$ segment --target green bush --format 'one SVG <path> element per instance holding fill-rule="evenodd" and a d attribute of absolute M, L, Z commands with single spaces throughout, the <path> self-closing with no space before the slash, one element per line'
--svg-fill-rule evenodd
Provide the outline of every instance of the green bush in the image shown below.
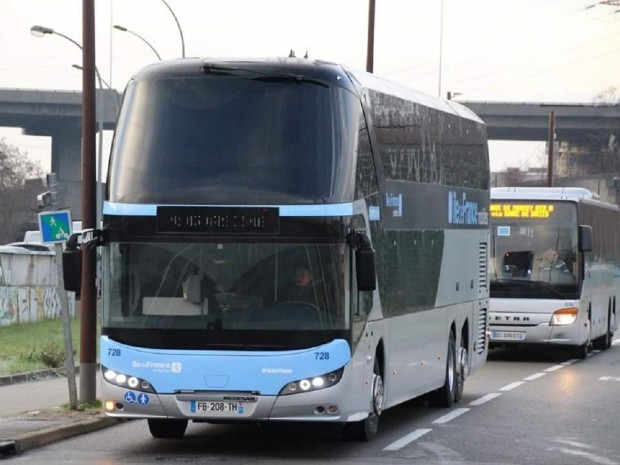
<path fill-rule="evenodd" d="M 63 368 L 66 364 L 66 356 L 64 347 L 61 346 L 55 343 L 49 343 L 41 349 L 34 349 L 29 358 L 30 360 L 35 362 L 40 361 L 45 367 L 54 368 Z"/>

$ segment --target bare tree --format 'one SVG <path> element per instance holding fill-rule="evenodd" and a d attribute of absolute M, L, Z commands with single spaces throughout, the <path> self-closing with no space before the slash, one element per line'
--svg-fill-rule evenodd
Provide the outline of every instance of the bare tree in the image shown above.
<path fill-rule="evenodd" d="M 35 221 L 37 212 L 36 201 L 28 188 L 27 180 L 42 176 L 42 169 L 39 164 L 34 162 L 27 157 L 27 153 L 21 151 L 16 147 L 9 144 L 5 138 L 0 138 L 0 244 L 15 241 L 21 238 L 26 225 Z"/>
<path fill-rule="evenodd" d="M 593 97 L 593 103 L 596 105 L 614 105 L 620 103 L 620 95 L 618 94 L 618 90 L 615 86 L 611 86 L 606 89 L 600 92 Z"/>

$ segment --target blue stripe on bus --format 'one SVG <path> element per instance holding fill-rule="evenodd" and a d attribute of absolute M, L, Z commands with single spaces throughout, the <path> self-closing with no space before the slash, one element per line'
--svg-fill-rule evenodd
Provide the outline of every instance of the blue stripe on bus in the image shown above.
<path fill-rule="evenodd" d="M 330 373 L 346 365 L 351 359 L 351 350 L 346 340 L 338 339 L 321 346 L 299 350 L 269 351 L 209 351 L 155 350 L 149 351 L 124 345 L 111 340 L 106 336 L 100 336 L 100 362 L 104 367 L 129 376 L 134 376 L 148 381 L 158 393 L 170 393 L 180 390 L 258 391 L 262 395 L 277 395 L 284 386 L 293 381 Z"/>
<path fill-rule="evenodd" d="M 349 203 L 329 204 L 295 205 L 261 205 L 261 207 L 274 207 L 279 208 L 279 216 L 284 217 L 314 217 L 321 216 L 325 217 L 352 216 L 354 212 L 354 202 Z M 103 215 L 126 216 L 156 216 L 157 209 L 158 205 L 150 204 L 130 204 L 105 202 L 103 208 Z M 256 205 L 226 205 L 226 207 L 256 207 Z M 222 205 L 213 205 L 214 208 Z"/>

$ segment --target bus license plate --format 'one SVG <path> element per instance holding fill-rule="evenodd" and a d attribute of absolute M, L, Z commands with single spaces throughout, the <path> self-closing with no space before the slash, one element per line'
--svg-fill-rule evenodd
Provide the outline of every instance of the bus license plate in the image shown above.
<path fill-rule="evenodd" d="M 521 341 L 525 340 L 526 334 L 525 332 L 507 331 L 500 331 L 492 330 L 490 334 L 490 339 L 496 341 Z"/>
<path fill-rule="evenodd" d="M 220 415 L 243 415 L 245 411 L 244 404 L 240 402 L 222 401 L 191 401 L 191 412 L 197 414 Z"/>

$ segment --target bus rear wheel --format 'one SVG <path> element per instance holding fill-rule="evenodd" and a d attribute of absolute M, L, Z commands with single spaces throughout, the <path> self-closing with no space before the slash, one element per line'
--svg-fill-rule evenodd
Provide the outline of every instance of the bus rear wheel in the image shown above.
<path fill-rule="evenodd" d="M 183 437 L 187 427 L 188 421 L 186 420 L 178 420 L 156 419 L 148 419 L 148 424 L 151 435 L 155 438 L 174 439 Z"/>

